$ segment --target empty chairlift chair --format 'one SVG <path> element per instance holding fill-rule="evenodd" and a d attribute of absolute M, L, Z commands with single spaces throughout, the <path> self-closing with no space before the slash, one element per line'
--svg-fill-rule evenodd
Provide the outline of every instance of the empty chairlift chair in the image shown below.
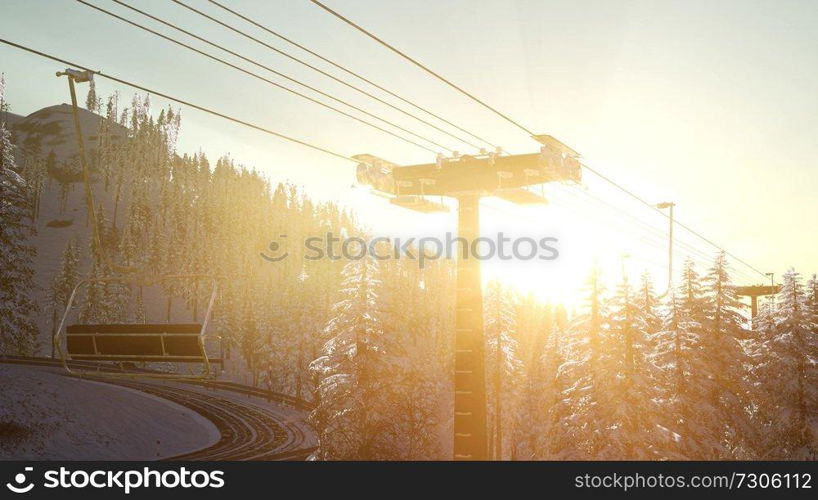
<path fill-rule="evenodd" d="M 208 278 L 212 280 L 212 290 L 203 321 L 199 323 L 95 324 L 76 324 L 64 326 L 80 288 L 95 282 L 135 282 L 134 278 L 101 278 L 84 280 L 75 287 L 70 297 L 53 343 L 62 360 L 64 368 L 70 373 L 80 375 L 88 373 L 88 367 L 78 371 L 69 366 L 68 361 L 106 362 L 143 362 L 198 363 L 203 364 L 200 375 L 190 375 L 149 371 L 128 372 L 108 370 L 101 372 L 102 365 L 87 365 L 96 368 L 94 374 L 127 377 L 178 378 L 206 378 L 211 376 L 211 364 L 222 363 L 222 359 L 213 359 L 208 356 L 205 340 L 209 338 L 221 339 L 206 334 L 217 292 L 217 281 L 212 276 L 198 275 L 173 275 L 150 281 L 141 281 L 141 285 L 153 285 L 159 282 L 172 279 L 199 279 Z M 60 337 L 65 326 L 65 348 Z"/>

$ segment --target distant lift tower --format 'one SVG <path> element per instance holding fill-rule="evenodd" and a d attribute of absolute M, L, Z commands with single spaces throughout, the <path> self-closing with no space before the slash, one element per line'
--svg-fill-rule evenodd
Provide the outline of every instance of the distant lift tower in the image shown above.
<path fill-rule="evenodd" d="M 780 292 L 781 287 L 778 285 L 771 285 L 767 286 L 761 285 L 757 285 L 753 286 L 739 286 L 733 287 L 737 296 L 746 296 L 751 298 L 751 317 L 754 321 L 757 316 L 758 312 L 758 297 L 763 296 L 774 295 Z"/>
<path fill-rule="evenodd" d="M 399 166 L 370 155 L 358 155 L 357 179 L 359 183 L 372 186 L 377 193 L 390 199 L 392 204 L 425 213 L 448 211 L 446 204 L 431 200 L 427 196 L 453 197 L 458 201 L 458 232 L 470 249 L 479 236 L 479 199 L 485 196 L 494 196 L 518 204 L 545 204 L 547 199 L 524 188 L 528 186 L 553 182 L 581 181 L 579 154 L 551 136 L 539 135 L 532 137 L 542 144 L 540 153 L 513 155 L 482 152 L 478 155 L 456 155 L 450 159 L 439 155 L 436 163 L 407 166 Z M 483 317 L 480 262 L 470 251 L 459 248 L 457 264 L 455 340 L 454 460 L 488 460 Z"/>

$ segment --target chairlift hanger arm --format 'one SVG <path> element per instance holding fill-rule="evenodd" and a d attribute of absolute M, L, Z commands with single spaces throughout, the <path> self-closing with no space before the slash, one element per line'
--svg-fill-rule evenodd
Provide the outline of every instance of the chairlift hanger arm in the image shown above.
<path fill-rule="evenodd" d="M 103 261 L 113 270 L 123 273 L 135 272 L 136 268 L 128 266 L 120 266 L 113 262 L 108 255 L 100 234 L 99 221 L 96 214 L 96 207 L 91 184 L 91 175 L 86 156 L 85 145 L 79 113 L 76 94 L 75 83 L 93 82 L 94 71 L 68 68 L 64 71 L 55 73 L 57 77 L 67 76 L 69 87 L 75 131 L 82 169 L 84 189 L 92 230 L 93 246 L 99 257 Z"/>

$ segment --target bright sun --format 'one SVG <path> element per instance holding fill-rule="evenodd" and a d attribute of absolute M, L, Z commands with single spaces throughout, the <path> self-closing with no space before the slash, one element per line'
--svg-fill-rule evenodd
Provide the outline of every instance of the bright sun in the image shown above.
<path fill-rule="evenodd" d="M 536 207 L 520 207 L 489 199 L 484 203 L 483 218 L 483 234 L 491 236 L 501 230 L 512 237 L 530 237 L 536 239 L 546 236 L 557 237 L 559 256 L 553 260 L 505 260 L 493 259 L 484 263 L 484 280 L 496 279 L 524 294 L 531 294 L 540 301 L 564 304 L 569 310 L 580 307 L 585 296 L 584 285 L 592 267 L 597 266 L 601 272 L 603 281 L 610 290 L 626 275 L 632 286 L 638 286 L 639 276 L 646 271 L 651 274 L 656 292 L 661 293 L 666 286 L 667 260 L 667 236 L 648 225 L 639 229 L 638 221 L 622 221 L 621 215 L 600 210 L 580 210 L 581 205 L 565 196 L 557 203 Z M 552 198 L 563 194 L 554 192 Z"/>
<path fill-rule="evenodd" d="M 524 295 L 532 294 L 537 301 L 563 304 L 569 310 L 577 310 L 583 303 L 585 282 L 592 267 L 596 265 L 600 269 L 603 282 L 610 292 L 627 275 L 632 286 L 638 286 L 639 276 L 646 271 L 652 275 L 655 292 L 662 293 L 667 285 L 667 236 L 661 218 L 647 221 L 626 217 L 620 212 L 607 208 L 588 196 L 582 187 L 548 187 L 543 193 L 550 203 L 536 206 L 519 206 L 489 196 L 481 202 L 481 236 L 497 242 L 501 234 L 509 241 L 525 238 L 537 241 L 546 237 L 558 238 L 552 246 L 560 252 L 556 259 L 523 258 L 501 259 L 497 257 L 483 260 L 483 281 L 497 280 Z M 372 210 L 372 194 L 366 189 L 350 190 L 348 201 L 366 216 L 361 218 L 378 236 L 399 237 L 443 237 L 448 232 L 456 233 L 456 204 L 449 202 L 453 212 L 446 214 L 423 214 L 392 206 L 385 200 L 379 200 L 378 210 Z M 681 250 L 676 257 L 685 258 Z M 521 245 L 526 250 L 531 246 Z"/>

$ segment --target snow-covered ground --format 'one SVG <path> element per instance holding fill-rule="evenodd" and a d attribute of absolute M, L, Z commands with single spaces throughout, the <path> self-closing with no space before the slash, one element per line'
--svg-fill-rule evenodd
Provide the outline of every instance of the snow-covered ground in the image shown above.
<path fill-rule="evenodd" d="M 43 368 L 0 364 L 0 459 L 33 460 L 53 459 L 84 460 L 152 460 L 157 458 L 157 451 L 162 456 L 171 456 L 207 447 L 219 439 L 219 432 L 213 424 L 193 411 L 171 402 L 138 391 L 87 380 L 65 377 L 57 371 Z"/>

